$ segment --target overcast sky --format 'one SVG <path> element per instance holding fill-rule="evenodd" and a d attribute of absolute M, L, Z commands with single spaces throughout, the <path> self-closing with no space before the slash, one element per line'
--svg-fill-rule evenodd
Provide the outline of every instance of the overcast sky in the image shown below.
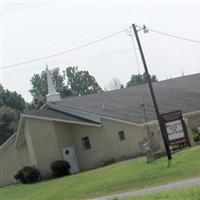
<path fill-rule="evenodd" d="M 200 28 L 199 24 L 200 14 L 200 1 L 167 1 L 108 1 L 75 1 L 61 1 L 56 3 L 52 1 L 39 1 L 35 2 L 28 0 L 24 3 L 21 1 L 8 1 L 3 1 L 1 17 L 1 60 L 2 66 L 18 63 L 53 54 L 93 41 L 127 28 L 133 23 L 140 25 L 144 24 L 148 27 L 164 32 L 178 35 L 200 41 Z M 127 82 L 132 74 L 138 73 L 134 51 L 127 51 L 133 48 L 130 36 L 125 32 L 116 36 L 86 48 L 63 55 L 24 65 L 8 68 L 3 67 L 2 85 L 9 90 L 14 90 L 23 95 L 27 102 L 32 100 L 31 96 L 29 92 L 30 87 L 30 79 L 34 73 L 39 73 L 45 69 L 46 62 L 50 69 L 57 67 L 63 69 L 69 66 L 78 66 L 82 70 L 89 70 L 90 73 L 95 76 L 102 88 L 114 77 L 119 78 L 124 85 Z M 177 77 L 184 73 L 186 75 L 200 72 L 200 45 L 181 40 L 171 38 L 151 32 L 144 34 L 140 31 L 140 36 L 146 58 L 150 72 L 157 75 L 160 81 L 170 77 Z M 98 56 L 100 55 L 112 53 L 125 50 L 125 52 L 108 56 Z M 143 66 L 139 60 L 139 70 L 143 73 Z M 137 52 L 138 57 L 139 59 L 139 52 Z"/>

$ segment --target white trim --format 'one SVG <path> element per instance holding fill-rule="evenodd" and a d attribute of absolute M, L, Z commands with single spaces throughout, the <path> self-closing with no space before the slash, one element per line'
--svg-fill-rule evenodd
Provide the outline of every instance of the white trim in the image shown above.
<path fill-rule="evenodd" d="M 95 124 L 84 122 L 79 122 L 67 120 L 58 119 L 54 118 L 43 117 L 31 115 L 22 114 L 20 118 L 20 120 L 16 136 L 15 145 L 16 146 L 17 146 L 19 135 L 23 126 L 24 120 L 24 118 L 37 119 L 45 120 L 50 121 L 62 122 L 67 123 L 82 125 L 89 126 L 97 127 L 101 127 L 102 126 L 101 124 L 97 125 L 99 124 Z"/>
<path fill-rule="evenodd" d="M 158 121 L 159 120 L 155 120 L 141 124 L 144 126 L 151 125 L 155 125 L 159 124 Z"/>
<path fill-rule="evenodd" d="M 44 107 L 45 109 L 45 106 L 49 104 L 46 103 L 40 107 L 39 110 L 42 110 Z"/>
<path fill-rule="evenodd" d="M 32 115 L 27 115 L 23 114 L 22 117 L 34 119 L 38 119 L 50 121 L 62 122 L 67 123 L 82 125 L 91 126 L 97 127 L 101 127 L 102 125 L 95 124 L 84 122 L 79 122 L 67 120 L 58 119 L 54 118 L 44 117 Z"/>
<path fill-rule="evenodd" d="M 21 129 L 21 128 L 23 121 L 22 116 L 21 114 L 18 128 L 15 142 L 15 146 L 17 146 L 18 136 L 19 138 L 19 133 Z"/>
<path fill-rule="evenodd" d="M 194 116 L 199 114 L 200 116 L 200 111 L 192 111 L 194 112 L 190 112 L 182 115 L 185 117 L 190 116 L 188 117 Z"/>
<path fill-rule="evenodd" d="M 191 112 L 187 113 L 181 115 L 184 117 L 190 117 L 198 115 L 200 115 L 200 111 L 192 111 L 194 112 Z M 147 125 L 154 125 L 158 124 L 158 120 L 153 120 L 155 121 L 151 121 L 146 123 L 141 124 L 144 126 Z"/>
<path fill-rule="evenodd" d="M 8 147 L 12 144 L 13 140 L 14 138 L 15 140 L 15 136 L 18 134 L 16 133 L 15 133 L 9 137 L 0 147 L 0 154 L 2 152 Z"/>
<path fill-rule="evenodd" d="M 115 118 L 98 115 L 103 119 L 105 119 L 118 122 L 124 123 L 132 125 L 139 127 L 143 127 L 143 124 L 137 124 L 133 122 L 122 120 Z"/>

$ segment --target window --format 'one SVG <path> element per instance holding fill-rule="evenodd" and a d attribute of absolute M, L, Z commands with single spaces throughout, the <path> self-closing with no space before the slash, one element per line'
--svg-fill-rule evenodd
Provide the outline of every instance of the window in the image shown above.
<path fill-rule="evenodd" d="M 126 139 L 125 136 L 124 130 L 118 132 L 120 142 L 121 141 Z"/>
<path fill-rule="evenodd" d="M 83 137 L 82 140 L 83 147 L 85 150 L 90 149 L 91 149 L 90 140 L 89 142 L 89 137 Z"/>

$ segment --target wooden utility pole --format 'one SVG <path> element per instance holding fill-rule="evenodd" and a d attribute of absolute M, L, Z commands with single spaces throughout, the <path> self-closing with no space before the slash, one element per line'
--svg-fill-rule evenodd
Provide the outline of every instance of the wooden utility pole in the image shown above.
<path fill-rule="evenodd" d="M 140 53 L 143 64 L 145 71 L 145 73 L 147 77 L 149 87 L 153 102 L 156 113 L 156 114 L 159 124 L 163 139 L 166 151 L 168 158 L 168 160 L 170 160 L 172 159 L 171 154 L 167 140 L 167 133 L 163 123 L 162 122 L 160 115 L 159 109 L 158 106 L 155 95 L 153 87 L 151 82 L 150 77 L 147 66 L 146 62 L 142 48 L 139 38 L 138 33 L 138 31 L 135 24 L 133 24 L 132 27 L 133 28 L 136 39 Z M 145 30 L 144 28 L 140 29 L 141 30 Z"/>

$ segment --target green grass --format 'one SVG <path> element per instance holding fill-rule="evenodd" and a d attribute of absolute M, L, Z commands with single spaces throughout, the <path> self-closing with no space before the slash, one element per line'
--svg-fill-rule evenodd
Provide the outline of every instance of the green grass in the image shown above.
<path fill-rule="evenodd" d="M 53 200 L 80 199 L 88 199 L 120 192 L 139 189 L 181 180 L 200 176 L 200 147 L 196 147 L 178 153 L 174 155 L 170 167 L 168 167 L 168 163 L 166 157 L 157 160 L 150 164 L 146 164 L 145 158 L 140 158 L 135 160 L 131 160 L 114 164 L 109 166 L 67 177 L 30 185 L 14 185 L 5 187 L 0 189 L 0 199 L 7 200 Z"/>
<path fill-rule="evenodd" d="M 200 200 L 200 186 L 196 187 L 194 187 L 186 189 L 177 190 L 166 192 L 156 194 L 152 195 L 138 197 L 134 197 L 126 199 L 127 200 L 160 200 Z"/>

